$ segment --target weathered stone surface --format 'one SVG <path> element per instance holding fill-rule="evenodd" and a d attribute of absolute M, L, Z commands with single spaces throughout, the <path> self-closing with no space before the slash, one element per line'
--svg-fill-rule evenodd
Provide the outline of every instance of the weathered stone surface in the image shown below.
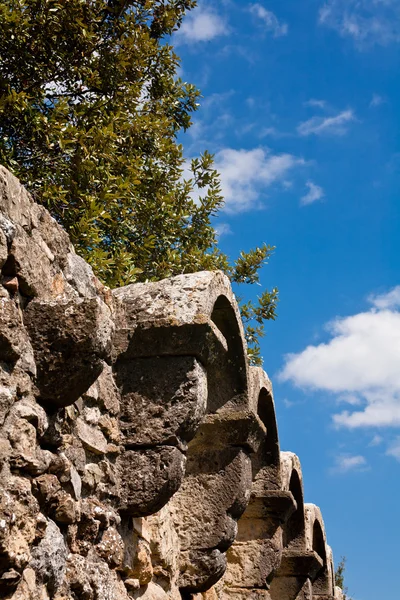
<path fill-rule="evenodd" d="M 246 405 L 246 398 L 248 370 L 246 356 L 246 347 L 239 311 L 226 276 L 219 272 L 211 273 L 203 272 L 194 274 L 178 276 L 160 282 L 147 284 L 134 284 L 114 291 L 114 296 L 120 303 L 117 328 L 114 340 L 114 354 L 125 360 L 149 355 L 148 347 L 156 349 L 152 354 L 158 356 L 193 356 L 207 367 L 208 385 L 208 412 L 213 412 L 227 403 Z"/>
<path fill-rule="evenodd" d="M 226 567 L 226 555 L 217 549 L 206 551 L 187 551 L 181 553 L 180 568 L 179 585 L 180 589 L 186 592 L 201 592 L 210 589 L 224 574 Z"/>
<path fill-rule="evenodd" d="M 156 512 L 161 509 L 179 488 L 183 478 L 185 462 L 185 457 L 177 448 L 164 446 L 158 449 L 126 451 L 117 458 L 116 463 L 119 478 L 120 500 L 120 510 L 134 516 L 145 516 Z"/>
<path fill-rule="evenodd" d="M 155 357 L 122 362 L 117 368 L 117 382 L 121 391 L 120 425 L 123 436 L 123 443 L 126 447 L 143 446 L 162 444 L 179 445 L 188 441 L 193 437 L 206 410 L 207 394 L 207 383 L 205 369 L 193 357 Z"/>
<path fill-rule="evenodd" d="M 120 394 L 114 379 L 111 367 L 105 363 L 103 363 L 103 368 L 100 375 L 91 387 L 87 390 L 83 396 L 84 399 L 96 405 L 111 415 L 115 415 L 119 414 L 120 408 Z"/>
<path fill-rule="evenodd" d="M 45 302 L 37 300 L 31 301 L 25 311 L 25 323 L 28 329 L 34 351 L 37 368 L 36 384 L 41 401 L 53 407 L 71 405 L 89 388 L 101 373 L 103 365 L 102 359 L 106 358 L 110 350 L 110 339 L 112 328 L 109 308 L 97 299 L 71 300 L 64 302 Z"/>
<path fill-rule="evenodd" d="M 204 451 L 194 457 L 190 457 L 184 482 L 171 502 L 176 512 L 176 526 L 179 534 L 182 550 L 215 548 L 226 550 L 235 538 L 237 528 L 236 521 L 242 514 L 248 502 L 251 484 L 251 461 L 241 449 L 228 448 L 218 453 Z"/>
<path fill-rule="evenodd" d="M 85 447 L 92 452 L 96 454 L 105 454 L 107 450 L 107 441 L 105 437 L 99 429 L 88 424 L 80 418 L 78 418 L 76 424 L 76 433 L 78 437 L 82 442 Z"/>
<path fill-rule="evenodd" d="M 66 562 L 68 551 L 62 534 L 57 526 L 53 521 L 49 520 L 47 526 L 44 538 L 40 542 L 38 546 L 32 551 L 32 557 L 30 563 L 30 567 L 34 570 L 38 580 L 46 584 L 51 594 L 58 589 L 64 578 L 66 567 Z"/>
<path fill-rule="evenodd" d="M 15 363 L 28 348 L 32 352 L 27 334 L 23 326 L 22 317 L 22 313 L 18 309 L 14 301 L 8 298 L 0 298 L 0 362 Z"/>
<path fill-rule="evenodd" d="M 130 285 L 112 293 L 97 280 L 91 268 L 75 254 L 67 235 L 43 207 L 38 206 L 12 175 L 0 167 L 0 470 L 0 596 L 12 600 L 186 600 L 195 593 L 195 600 L 342 600 L 340 589 L 334 587 L 332 552 L 328 546 L 321 513 L 317 507 L 304 504 L 300 462 L 294 454 L 280 453 L 271 383 L 262 369 L 248 369 L 245 343 L 238 308 L 227 278 L 221 272 L 184 275 L 155 283 Z"/>

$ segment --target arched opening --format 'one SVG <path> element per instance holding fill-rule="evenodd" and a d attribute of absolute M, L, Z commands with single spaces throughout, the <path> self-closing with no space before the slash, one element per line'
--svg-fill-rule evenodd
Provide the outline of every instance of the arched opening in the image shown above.
<path fill-rule="evenodd" d="M 284 543 L 285 547 L 292 547 L 290 548 L 302 547 L 304 543 L 304 529 L 305 525 L 304 514 L 304 506 L 302 488 L 300 478 L 298 472 L 294 469 L 292 472 L 289 486 L 289 490 L 292 494 L 296 502 L 297 506 L 295 511 L 288 520 L 284 532 Z"/>
<path fill-rule="evenodd" d="M 237 329 L 236 317 L 229 301 L 224 295 L 220 295 L 217 299 L 214 305 L 212 314 L 211 319 L 215 324 L 223 335 L 228 343 L 228 341 L 232 335 L 235 329 Z"/>
<path fill-rule="evenodd" d="M 313 534 L 312 545 L 313 551 L 317 553 L 323 562 L 323 566 L 313 580 L 313 594 L 320 595 L 331 594 L 334 588 L 327 568 L 327 559 L 325 542 L 322 527 L 319 521 L 315 519 L 313 526 Z"/>
<path fill-rule="evenodd" d="M 313 549 L 320 557 L 323 561 L 325 566 L 326 562 L 326 553 L 324 539 L 322 529 L 320 523 L 316 520 L 313 527 Z"/>
<path fill-rule="evenodd" d="M 265 444 L 265 450 L 267 462 L 274 465 L 279 465 L 280 461 L 280 456 L 278 434 L 275 411 L 273 400 L 271 394 L 266 388 L 262 388 L 259 394 L 257 409 L 258 416 L 265 426 L 267 430 L 267 434 Z"/>
<path fill-rule="evenodd" d="M 226 296 L 220 295 L 215 302 L 211 316 L 211 320 L 216 326 L 226 341 L 227 351 L 226 355 L 217 357 L 209 366 L 208 374 L 209 394 L 207 412 L 215 412 L 228 402 L 240 403 L 242 394 L 247 393 L 247 371 L 245 351 L 243 343 L 242 333 L 239 326 L 238 318 L 230 302 Z"/>

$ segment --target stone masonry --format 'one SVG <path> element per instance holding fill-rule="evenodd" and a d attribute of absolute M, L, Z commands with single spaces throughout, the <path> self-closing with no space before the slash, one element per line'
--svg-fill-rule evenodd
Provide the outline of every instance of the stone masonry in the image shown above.
<path fill-rule="evenodd" d="M 65 232 L 5 168 L 0 170 L 0 598 L 16 600 L 228 600 L 340 600 L 343 593 L 335 586 L 333 562 L 320 509 L 304 502 L 300 461 L 294 454 L 280 451 L 271 382 L 261 369 L 248 366 L 241 318 L 228 279 L 220 272 L 183 275 L 155 283 L 135 284 L 111 291 L 97 280 L 89 266 L 76 254 Z"/>

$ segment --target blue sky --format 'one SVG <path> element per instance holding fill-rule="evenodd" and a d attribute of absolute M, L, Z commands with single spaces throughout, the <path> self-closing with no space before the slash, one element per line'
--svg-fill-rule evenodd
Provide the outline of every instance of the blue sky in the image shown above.
<path fill-rule="evenodd" d="M 174 41 L 182 61 L 182 78 L 201 87 L 203 98 L 192 128 L 182 139 L 188 158 L 206 149 L 215 154 L 227 205 L 217 222 L 222 248 L 232 256 L 265 241 L 277 249 L 261 278 L 263 286 L 280 288 L 279 320 L 267 326 L 267 336 L 262 343 L 265 369 L 273 380 L 282 448 L 296 452 L 302 460 L 306 501 L 320 505 L 336 560 L 347 555 L 347 581 L 353 600 L 398 600 L 397 548 L 400 526 L 397 514 L 400 489 L 400 121 L 400 0 L 267 0 L 252 2 L 227 0 L 217 3 L 203 1 L 188 15 Z"/>

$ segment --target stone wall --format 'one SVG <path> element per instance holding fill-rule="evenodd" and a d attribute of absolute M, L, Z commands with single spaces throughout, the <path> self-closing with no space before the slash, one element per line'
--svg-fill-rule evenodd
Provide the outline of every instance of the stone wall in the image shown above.
<path fill-rule="evenodd" d="M 319 508 L 304 503 L 300 462 L 293 453 L 280 452 L 271 382 L 261 369 L 248 367 L 242 324 L 228 279 L 220 272 L 183 275 L 155 283 L 130 285 L 112 292 L 97 280 L 88 265 L 75 253 L 65 232 L 30 196 L 11 174 L 0 166 L 0 597 L 15 600 L 177 600 L 189 598 L 248 600 L 330 600 L 342 598 L 334 583 L 332 555 Z"/>

